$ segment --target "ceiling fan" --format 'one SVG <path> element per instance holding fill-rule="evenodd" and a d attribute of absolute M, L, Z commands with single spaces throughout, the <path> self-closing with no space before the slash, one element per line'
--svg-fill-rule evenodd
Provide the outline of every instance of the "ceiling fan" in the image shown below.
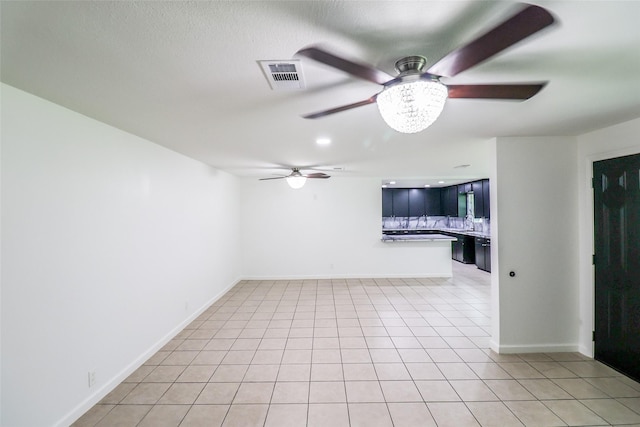
<path fill-rule="evenodd" d="M 293 166 L 291 174 L 274 177 L 266 178 L 261 178 L 260 180 L 286 179 L 288 184 L 291 188 L 298 189 L 303 187 L 305 183 L 307 178 L 312 179 L 327 179 L 331 176 L 321 172 L 317 172 L 308 174 L 303 174 L 300 172 L 300 168 L 294 167 Z"/>
<path fill-rule="evenodd" d="M 388 125 L 399 132 L 414 133 L 425 129 L 435 121 L 441 112 L 447 98 L 472 98 L 525 100 L 536 94 L 545 86 L 546 82 L 523 84 L 482 84 L 446 85 L 439 81 L 441 77 L 451 77 L 474 66 L 548 26 L 554 22 L 553 16 L 544 8 L 533 5 L 525 5 L 520 11 L 488 32 L 445 56 L 425 71 L 426 58 L 419 56 L 410 56 L 399 59 L 395 65 L 399 74 L 394 77 L 369 65 L 348 60 L 321 48 L 312 46 L 300 50 L 296 53 L 357 77 L 383 86 L 382 91 L 365 100 L 302 116 L 308 119 L 314 119 L 366 105 L 376 103 L 383 118 Z"/>

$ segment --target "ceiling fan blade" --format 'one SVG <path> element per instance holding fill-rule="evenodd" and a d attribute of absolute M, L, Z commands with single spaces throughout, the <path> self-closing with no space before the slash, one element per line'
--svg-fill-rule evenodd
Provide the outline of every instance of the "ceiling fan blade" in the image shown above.
<path fill-rule="evenodd" d="M 335 55 L 317 47 L 308 47 L 298 51 L 297 54 L 307 57 L 314 60 L 345 72 L 359 78 L 382 85 L 394 78 L 393 77 L 371 66 L 350 61 Z"/>
<path fill-rule="evenodd" d="M 283 179 L 289 177 L 287 176 L 279 176 L 277 177 L 261 178 L 258 180 L 266 180 Z"/>
<path fill-rule="evenodd" d="M 327 110 L 322 111 L 310 114 L 304 115 L 301 117 L 308 119 L 314 119 L 319 118 L 336 113 L 344 111 L 366 105 L 371 104 L 376 102 L 376 94 L 370 98 L 351 104 L 346 105 Z"/>
<path fill-rule="evenodd" d="M 439 76 L 452 77 L 463 71 L 476 65 L 494 55 L 550 25 L 554 22 L 553 16 L 544 8 L 533 5 L 528 6 L 504 22 L 478 38 L 464 46 L 455 50 L 433 65 L 428 71 L 431 74 Z"/>
<path fill-rule="evenodd" d="M 305 177 L 310 178 L 318 178 L 325 179 L 330 178 L 330 175 L 329 175 L 322 173 L 310 173 L 312 174 L 305 175 Z"/>
<path fill-rule="evenodd" d="M 473 98 L 496 99 L 520 99 L 522 100 L 530 98 L 539 92 L 546 84 L 547 82 L 535 84 L 497 84 L 475 85 L 447 85 L 448 93 L 448 98 Z"/>

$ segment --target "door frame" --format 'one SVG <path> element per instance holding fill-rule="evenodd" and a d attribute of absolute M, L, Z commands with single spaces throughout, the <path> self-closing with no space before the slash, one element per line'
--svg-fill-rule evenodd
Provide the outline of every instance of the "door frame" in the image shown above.
<path fill-rule="evenodd" d="M 631 147 L 598 153 L 586 156 L 584 165 L 585 169 L 584 180 L 582 186 L 586 194 L 582 208 L 583 212 L 578 215 L 580 235 L 584 237 L 579 246 L 579 287 L 580 303 L 579 314 L 581 322 L 580 328 L 579 347 L 580 352 L 591 357 L 594 356 L 595 345 L 592 339 L 592 333 L 595 329 L 595 268 L 592 257 L 595 252 L 595 245 L 594 238 L 595 228 L 594 205 L 594 194 L 592 185 L 593 175 L 593 163 L 598 161 L 611 159 L 640 153 L 640 145 Z"/>

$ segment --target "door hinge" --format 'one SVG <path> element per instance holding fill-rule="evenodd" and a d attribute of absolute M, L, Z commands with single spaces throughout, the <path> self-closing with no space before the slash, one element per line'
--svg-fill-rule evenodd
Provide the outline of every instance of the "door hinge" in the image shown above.
<path fill-rule="evenodd" d="M 596 340 L 596 335 L 595 331 L 596 330 L 592 331 L 592 341 L 595 342 Z"/>
<path fill-rule="evenodd" d="M 595 265 L 596 263 L 596 256 L 594 253 L 592 256 L 592 265 Z"/>
<path fill-rule="evenodd" d="M 592 177 L 591 182 L 591 187 L 594 188 L 595 188 L 595 178 Z"/>

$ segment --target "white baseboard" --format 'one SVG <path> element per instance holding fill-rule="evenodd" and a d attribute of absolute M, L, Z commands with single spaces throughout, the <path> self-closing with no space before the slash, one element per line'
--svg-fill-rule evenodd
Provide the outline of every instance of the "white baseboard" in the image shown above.
<path fill-rule="evenodd" d="M 281 276 L 248 276 L 243 278 L 243 280 L 268 280 L 272 281 L 293 280 L 328 280 L 333 279 L 337 280 L 344 279 L 383 279 L 388 278 L 392 279 L 397 278 L 403 279 L 418 278 L 441 278 L 445 279 L 454 277 L 451 273 L 447 274 L 444 273 L 440 274 L 389 274 L 373 275 L 370 273 L 366 274 L 345 274 L 317 275 L 303 275 Z"/>
<path fill-rule="evenodd" d="M 578 344 L 550 344 L 504 345 L 497 345 L 492 340 L 491 345 L 491 349 L 496 352 L 502 354 L 531 353 L 546 353 L 569 352 L 581 352 Z"/>
<path fill-rule="evenodd" d="M 70 425 L 74 422 L 101 400 L 116 387 L 170 341 L 188 325 L 204 312 L 208 308 L 223 296 L 243 279 L 236 279 L 228 286 L 221 291 L 189 316 L 139 356 L 121 371 L 78 405 L 54 425 L 56 427 L 65 427 Z"/>

